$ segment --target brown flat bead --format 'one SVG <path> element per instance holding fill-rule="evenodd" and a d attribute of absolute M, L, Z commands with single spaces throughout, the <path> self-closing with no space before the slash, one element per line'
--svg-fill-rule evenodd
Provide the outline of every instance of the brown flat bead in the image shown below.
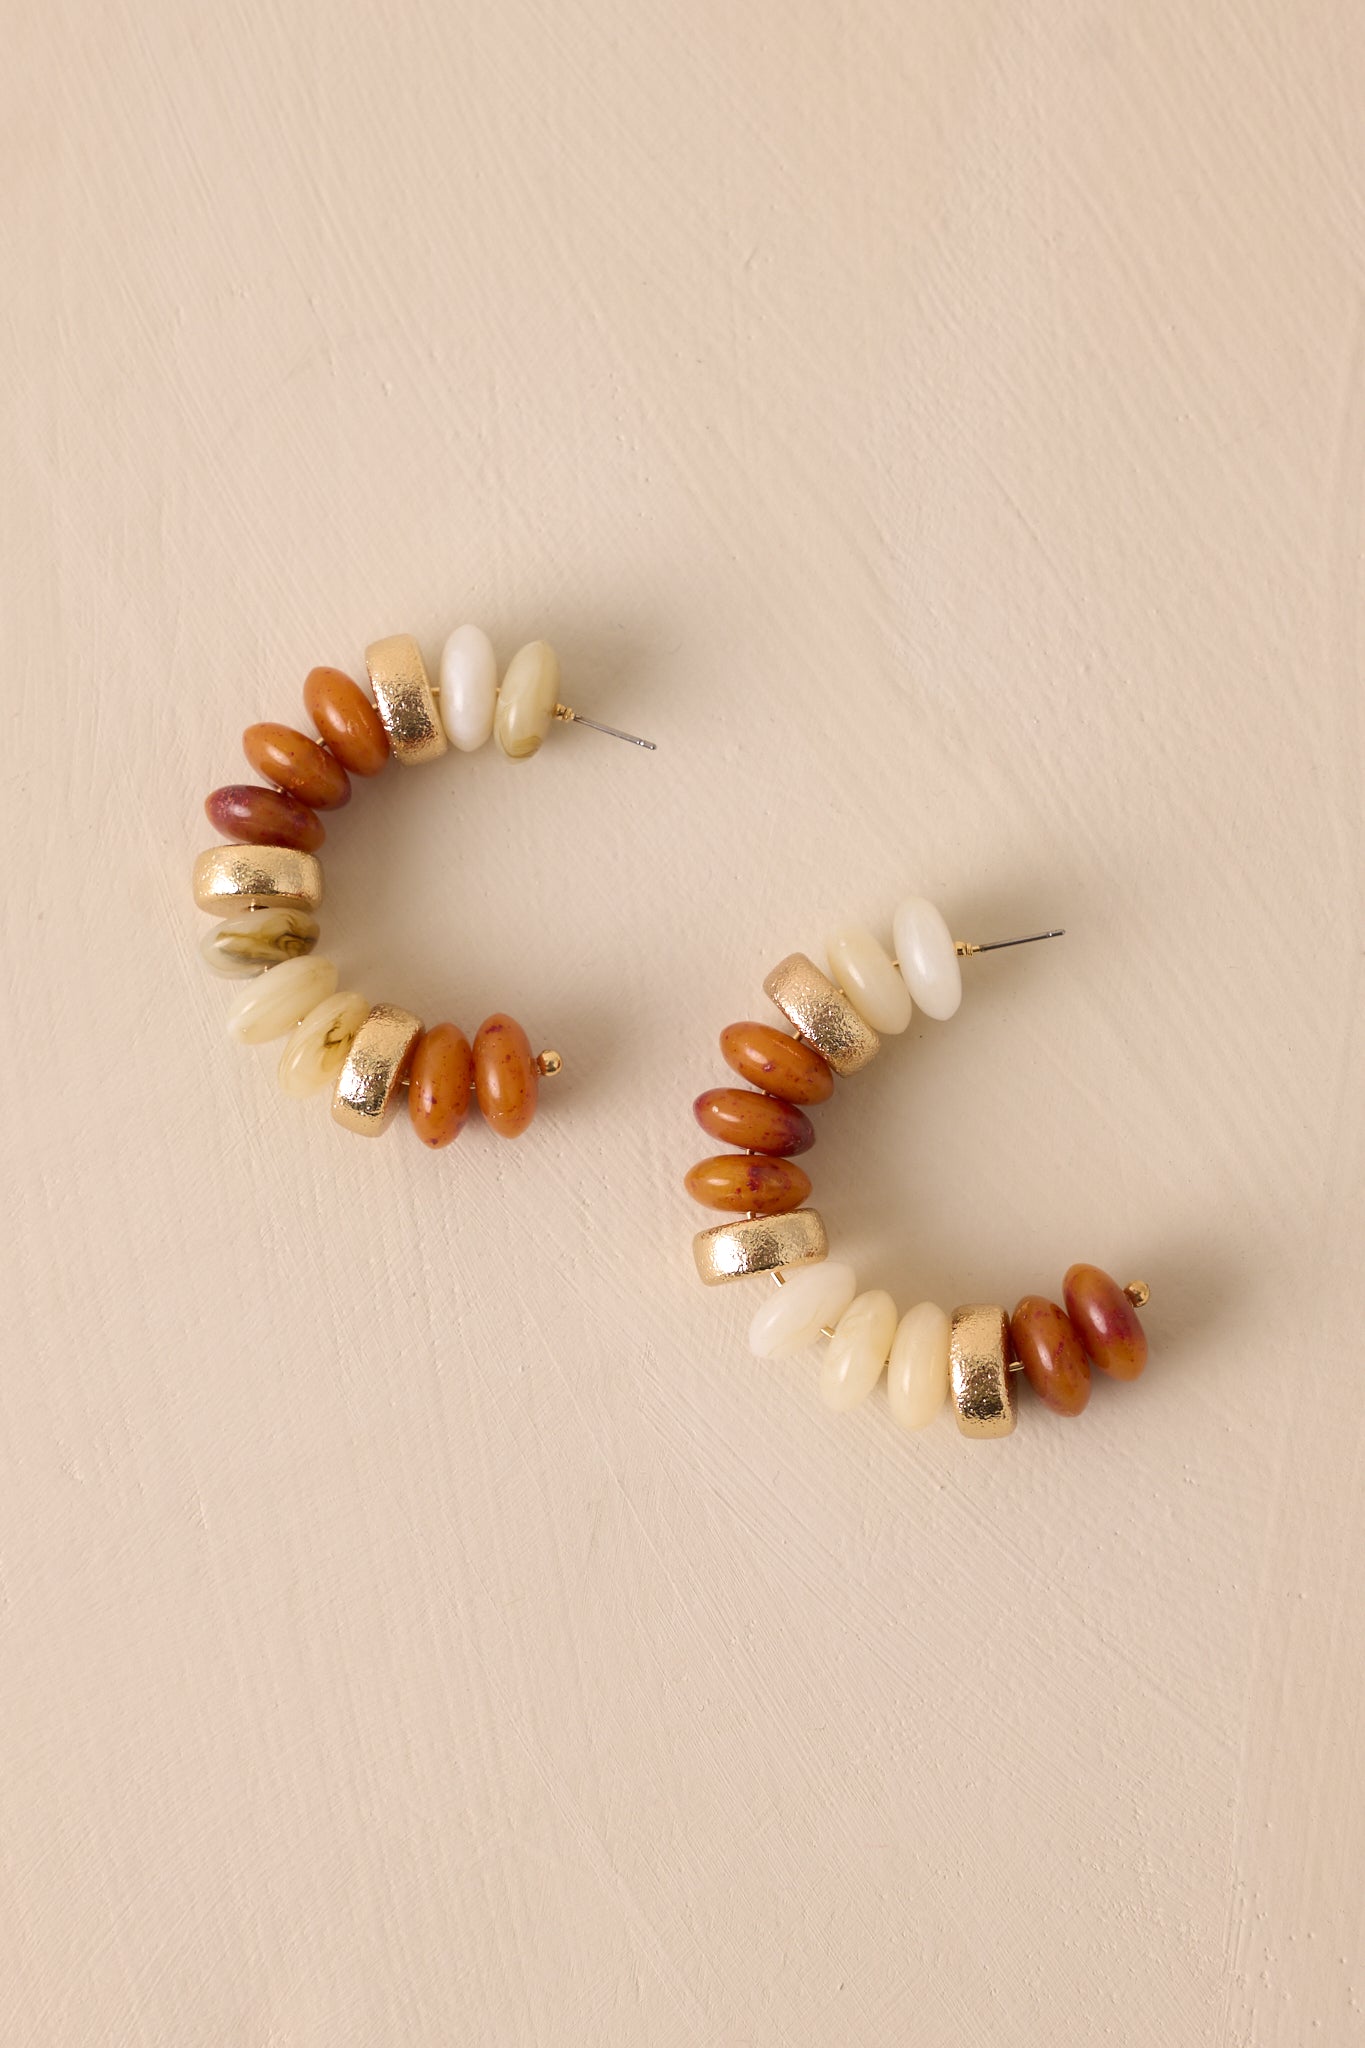
<path fill-rule="evenodd" d="M 249 844 L 288 847 L 312 854 L 324 843 L 325 829 L 313 809 L 283 790 L 255 785 L 228 785 L 215 790 L 205 801 L 205 812 L 214 828 L 226 837 Z"/>
<path fill-rule="evenodd" d="M 333 755 L 350 774 L 368 778 L 380 773 L 390 756 L 389 737 L 374 705 L 351 677 L 333 667 L 319 666 L 310 671 L 302 689 L 305 707 Z"/>
<path fill-rule="evenodd" d="M 504 1138 L 516 1138 L 526 1130 L 535 1115 L 540 1075 L 525 1031 L 512 1017 L 502 1013 L 494 1013 L 478 1029 L 473 1048 L 476 1094 L 481 1112 L 493 1130 Z"/>
<path fill-rule="evenodd" d="M 416 1043 L 411 1061 L 407 1100 L 411 1124 L 422 1142 L 435 1150 L 450 1144 L 459 1133 L 469 1113 L 474 1077 L 474 1056 L 466 1036 L 452 1023 L 443 1023 L 426 1030 Z"/>
<path fill-rule="evenodd" d="M 817 1104 L 828 1100 L 833 1091 L 834 1073 L 820 1054 L 788 1034 L 766 1024 L 751 1021 L 730 1024 L 720 1034 L 720 1047 L 727 1064 L 755 1087 L 793 1104 Z"/>
<path fill-rule="evenodd" d="M 1051 1410 L 1069 1418 L 1080 1414 L 1088 1403 L 1091 1387 L 1090 1364 L 1075 1328 L 1062 1308 L 1044 1297 L 1032 1295 L 1021 1298 L 1009 1323 L 1014 1351 L 1036 1393 Z"/>
<path fill-rule="evenodd" d="M 295 729 L 280 724 L 258 723 L 246 729 L 243 735 L 244 753 L 257 772 L 316 809 L 335 809 L 346 805 L 351 795 L 349 777 L 340 762 L 315 741 Z"/>
<path fill-rule="evenodd" d="M 1063 1290 L 1067 1312 L 1093 1365 L 1111 1376 L 1125 1381 L 1140 1376 L 1147 1359 L 1147 1341 L 1136 1311 L 1121 1288 L 1110 1276 L 1094 1265 L 1079 1264 L 1071 1266 L 1064 1277 Z"/>
<path fill-rule="evenodd" d="M 694 1114 L 699 1125 L 711 1137 L 745 1150 L 767 1155 L 790 1156 L 807 1151 L 815 1142 L 815 1130 L 802 1110 L 774 1096 L 745 1089 L 725 1087 L 706 1091 L 694 1102 Z"/>
<path fill-rule="evenodd" d="M 707 1159 L 694 1166 L 685 1177 L 686 1191 L 702 1205 L 729 1213 L 771 1216 L 801 1207 L 811 1193 L 811 1182 L 805 1172 L 785 1159 L 744 1154 L 726 1154 Z"/>

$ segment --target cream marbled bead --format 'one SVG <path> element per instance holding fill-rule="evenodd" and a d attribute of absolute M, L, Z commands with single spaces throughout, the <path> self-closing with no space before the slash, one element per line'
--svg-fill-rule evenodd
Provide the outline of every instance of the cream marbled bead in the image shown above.
<path fill-rule="evenodd" d="M 941 912 L 927 898 L 911 896 L 898 905 L 894 919 L 894 936 L 899 970 L 914 1002 L 928 1018 L 942 1021 L 953 1017 L 960 1004 L 962 993 L 961 969 L 951 932 Z"/>
<path fill-rule="evenodd" d="M 495 719 L 495 734 L 504 755 L 513 760 L 529 758 L 538 750 L 550 728 L 558 699 L 559 665 L 553 648 L 545 641 L 535 641 L 520 649 L 507 668 L 498 696 Z"/>
<path fill-rule="evenodd" d="M 917 1430 L 930 1423 L 948 1400 L 950 1319 L 939 1306 L 924 1301 L 911 1308 L 901 1320 L 892 1341 L 888 1366 L 888 1402 L 893 1419 L 904 1429 Z"/>
<path fill-rule="evenodd" d="M 841 988 L 867 1023 L 880 1034 L 897 1035 L 905 1031 L 911 1022 L 913 1005 L 910 994 L 892 959 L 871 933 L 862 927 L 845 927 L 828 940 L 826 950 L 832 978 Z"/>
<path fill-rule="evenodd" d="M 445 641 L 440 660 L 440 715 L 447 738 L 457 749 L 468 752 L 480 749 L 492 736 L 498 700 L 497 658 L 487 634 L 475 624 L 465 623 L 454 630 Z"/>
<path fill-rule="evenodd" d="M 294 1098 L 305 1097 L 334 1084 L 345 1062 L 353 1039 L 371 1008 L 368 999 L 352 991 L 336 991 L 317 1003 L 296 1027 L 285 1045 L 278 1071 L 279 1084 L 284 1093 Z"/>
<path fill-rule="evenodd" d="M 201 955 L 213 973 L 229 978 L 254 977 L 285 960 L 310 954 L 317 942 L 319 927 L 317 920 L 305 911 L 288 909 L 258 909 L 227 918 L 216 925 L 201 941 Z"/>
<path fill-rule="evenodd" d="M 897 1329 L 897 1307 L 891 1295 L 883 1290 L 872 1290 L 857 1296 L 839 1319 L 823 1360 L 820 1378 L 820 1399 L 833 1410 L 848 1410 L 866 1399 L 877 1385 Z"/>
<path fill-rule="evenodd" d="M 289 960 L 271 968 L 245 986 L 235 998 L 228 1015 L 228 1033 L 241 1043 L 258 1044 L 283 1036 L 336 988 L 339 970 L 331 959 L 317 954 Z"/>
<path fill-rule="evenodd" d="M 754 1315 L 749 1330 L 749 1349 L 762 1358 L 780 1358 L 814 1343 L 824 1326 L 836 1324 L 851 1304 L 857 1287 L 854 1268 L 842 1262 L 829 1261 L 792 1271 Z"/>

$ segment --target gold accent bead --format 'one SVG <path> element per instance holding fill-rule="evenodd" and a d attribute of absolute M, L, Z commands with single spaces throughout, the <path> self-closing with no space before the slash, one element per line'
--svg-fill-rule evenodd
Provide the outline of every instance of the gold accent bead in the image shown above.
<path fill-rule="evenodd" d="M 398 1094 L 423 1027 L 421 1020 L 398 1006 L 380 1003 L 372 1007 L 353 1040 L 333 1093 L 332 1116 L 342 1127 L 359 1135 L 380 1135 L 396 1106 Z"/>
<path fill-rule="evenodd" d="M 692 1244 L 699 1275 L 706 1285 L 716 1285 L 751 1274 L 770 1272 L 781 1278 L 778 1269 L 817 1263 L 827 1257 L 829 1247 L 824 1221 L 814 1209 L 799 1209 L 772 1216 L 735 1219 L 697 1234 Z"/>
<path fill-rule="evenodd" d="M 397 634 L 374 642 L 366 650 L 365 660 L 375 702 L 396 759 L 405 766 L 419 765 L 439 758 L 447 751 L 448 741 L 439 717 L 435 695 L 418 645 L 411 635 Z"/>
<path fill-rule="evenodd" d="M 292 848 L 223 844 L 204 851 L 195 860 L 192 881 L 195 903 L 201 910 L 218 915 L 253 908 L 317 910 L 322 898 L 322 869 L 316 857 Z"/>
<path fill-rule="evenodd" d="M 1128 1284 L 1121 1290 L 1135 1309 L 1140 1309 L 1146 1306 L 1150 1299 L 1150 1286 L 1144 1281 L 1139 1280 Z"/>
<path fill-rule="evenodd" d="M 1016 1422 L 1015 1396 L 1009 1368 L 1010 1358 L 1009 1323 L 1005 1310 L 1000 1306 L 971 1305 L 956 1308 L 952 1314 L 949 1353 L 951 1401 L 960 1432 L 972 1438 L 1001 1437 L 1013 1432 Z"/>
<path fill-rule="evenodd" d="M 880 1050 L 880 1036 L 868 1025 L 845 994 L 802 953 L 793 953 L 780 962 L 764 980 L 764 991 L 808 1044 L 818 1051 L 837 1074 L 847 1076 L 864 1067 Z"/>
<path fill-rule="evenodd" d="M 537 1056 L 535 1064 L 543 1078 L 553 1078 L 563 1070 L 563 1061 L 561 1055 L 553 1049 L 545 1049 Z"/>

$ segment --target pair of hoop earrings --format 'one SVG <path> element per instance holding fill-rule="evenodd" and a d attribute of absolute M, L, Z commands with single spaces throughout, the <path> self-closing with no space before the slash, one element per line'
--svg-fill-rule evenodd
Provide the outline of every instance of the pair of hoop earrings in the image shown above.
<path fill-rule="evenodd" d="M 1025 1296 L 1010 1315 L 1002 1306 L 914 1304 L 903 1316 L 884 1290 L 859 1291 L 853 1267 L 830 1258 L 824 1219 L 805 1203 L 812 1184 L 794 1160 L 815 1142 L 808 1111 L 877 1056 L 882 1036 L 903 1034 L 915 1013 L 946 1022 L 961 1004 L 960 958 L 1062 935 L 1054 931 L 980 945 L 955 941 L 937 908 L 913 896 L 895 913 L 896 960 L 862 927 L 841 930 L 828 945 L 829 976 L 798 952 L 779 962 L 762 985 L 791 1030 L 754 1021 L 729 1025 L 719 1039 L 724 1060 L 750 1086 L 709 1089 L 693 1105 L 702 1130 L 737 1149 L 703 1160 L 685 1178 L 689 1194 L 728 1219 L 695 1236 L 694 1261 L 706 1285 L 768 1275 L 781 1290 L 754 1314 L 748 1340 L 755 1355 L 773 1359 L 827 1340 L 819 1387 L 828 1406 L 845 1410 L 867 1398 L 886 1370 L 891 1415 L 904 1429 L 921 1429 L 947 1404 L 967 1437 L 1002 1437 L 1016 1427 L 1015 1377 L 1022 1373 L 1053 1412 L 1076 1417 L 1088 1402 L 1092 1366 L 1119 1380 L 1140 1375 L 1148 1347 L 1137 1313 L 1150 1297 L 1145 1282 L 1121 1286 L 1094 1265 L 1072 1265 L 1063 1282 L 1064 1307 L 1042 1295 Z M 583 724 L 646 749 L 653 743 L 585 717 L 559 701 L 559 661 L 543 640 L 522 647 L 501 677 L 488 635 L 466 623 L 445 640 L 436 686 L 411 635 L 388 636 L 365 650 L 371 697 L 340 669 L 315 667 L 304 681 L 304 703 L 319 737 L 273 722 L 246 728 L 243 751 L 263 782 L 222 786 L 206 799 L 206 815 L 226 841 L 198 855 L 192 880 L 197 907 L 220 917 L 201 949 L 214 973 L 247 981 L 229 1009 L 228 1033 L 247 1045 L 285 1038 L 278 1079 L 291 1097 L 330 1090 L 333 1119 L 357 1135 L 380 1135 L 405 1097 L 412 1129 L 433 1150 L 456 1139 L 475 1101 L 494 1133 L 521 1136 L 535 1116 L 540 1082 L 562 1068 L 557 1051 L 534 1053 L 523 1027 L 501 1011 L 484 1020 L 471 1041 L 454 1022 L 427 1026 L 406 1008 L 339 989 L 336 963 L 317 952 L 324 813 L 349 803 L 353 779 L 378 776 L 391 756 L 407 768 L 496 741 L 510 761 L 533 758 L 556 721 Z"/>

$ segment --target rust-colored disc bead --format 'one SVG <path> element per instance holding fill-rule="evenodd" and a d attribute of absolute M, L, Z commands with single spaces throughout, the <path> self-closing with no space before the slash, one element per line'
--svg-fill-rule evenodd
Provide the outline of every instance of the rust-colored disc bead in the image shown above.
<path fill-rule="evenodd" d="M 255 771 L 316 809 L 337 809 L 350 801 L 350 781 L 345 769 L 336 758 L 315 741 L 295 729 L 276 723 L 258 723 L 244 730 L 243 749 Z"/>
<path fill-rule="evenodd" d="M 1021 1298 L 1011 1318 L 1010 1331 L 1015 1354 L 1039 1398 L 1056 1413 L 1068 1417 L 1079 1416 L 1088 1402 L 1091 1386 L 1090 1364 L 1074 1325 L 1061 1307 L 1041 1296 L 1032 1295 Z"/>
<path fill-rule="evenodd" d="M 823 1056 L 790 1035 L 768 1025 L 750 1021 L 730 1024 L 720 1034 L 720 1047 L 727 1064 L 753 1086 L 790 1103 L 811 1105 L 826 1101 L 833 1092 L 834 1076 Z"/>
<path fill-rule="evenodd" d="M 341 670 L 321 665 L 308 672 L 303 691 L 304 705 L 335 759 L 351 774 L 369 778 L 381 772 L 389 757 L 391 742 L 376 709 L 356 682 Z"/>
<path fill-rule="evenodd" d="M 685 1177 L 686 1191 L 702 1205 L 729 1213 L 772 1216 L 802 1207 L 811 1192 L 811 1182 L 803 1170 L 785 1159 L 744 1154 L 726 1154 L 707 1159 L 694 1166 Z"/>
<path fill-rule="evenodd" d="M 709 1136 L 751 1152 L 787 1157 L 807 1151 L 815 1143 L 815 1132 L 810 1120 L 799 1107 L 768 1094 L 728 1087 L 711 1089 L 698 1097 L 693 1106 L 697 1122 Z"/>
<path fill-rule="evenodd" d="M 410 1069 L 407 1101 L 411 1123 L 420 1141 L 435 1150 L 450 1144 L 459 1133 L 469 1113 L 474 1077 L 474 1057 L 468 1039 L 453 1023 L 442 1023 L 425 1031 L 414 1049 Z"/>
<path fill-rule="evenodd" d="M 1080 1264 L 1071 1266 L 1064 1277 L 1063 1290 L 1067 1312 L 1093 1365 L 1116 1379 L 1131 1380 L 1141 1375 L 1147 1359 L 1147 1340 L 1135 1309 L 1120 1286 L 1110 1276 L 1094 1265 Z"/>
<path fill-rule="evenodd" d="M 325 829 L 313 809 L 283 790 L 255 785 L 228 785 L 215 790 L 205 801 L 205 812 L 214 828 L 226 837 L 249 844 L 292 848 L 314 854 L 325 840 Z"/>
<path fill-rule="evenodd" d="M 505 1138 L 516 1138 L 526 1130 L 535 1116 L 540 1075 L 525 1030 L 513 1019 L 504 1013 L 494 1013 L 479 1028 L 474 1042 L 473 1053 L 476 1092 L 479 1108 L 494 1132 Z"/>

